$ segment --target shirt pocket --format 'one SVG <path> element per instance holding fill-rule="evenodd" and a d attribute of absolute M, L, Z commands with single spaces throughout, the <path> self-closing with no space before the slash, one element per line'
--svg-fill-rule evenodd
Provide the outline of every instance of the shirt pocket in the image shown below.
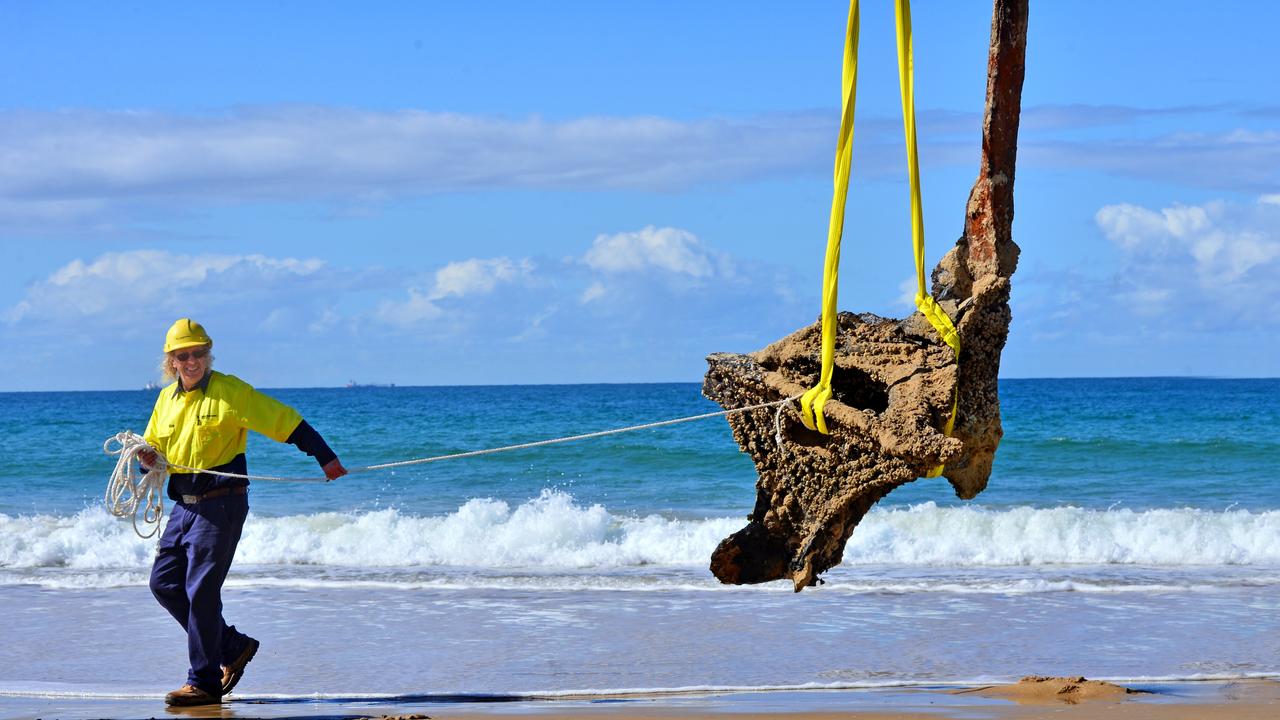
<path fill-rule="evenodd" d="M 193 435 L 197 451 L 214 450 L 220 446 L 223 439 L 225 417 L 220 403 L 213 398 L 205 397 L 196 408 L 196 431 Z"/>
<path fill-rule="evenodd" d="M 196 426 L 193 441 L 196 448 L 206 462 L 215 462 L 228 441 L 228 437 L 235 432 L 233 421 L 225 404 L 211 398 L 203 399 L 196 411 Z"/>
<path fill-rule="evenodd" d="M 221 443 L 222 433 L 220 429 L 215 425 L 205 425 L 203 424 L 198 426 L 194 435 L 194 444 L 198 452 L 210 450 L 216 450 Z"/>

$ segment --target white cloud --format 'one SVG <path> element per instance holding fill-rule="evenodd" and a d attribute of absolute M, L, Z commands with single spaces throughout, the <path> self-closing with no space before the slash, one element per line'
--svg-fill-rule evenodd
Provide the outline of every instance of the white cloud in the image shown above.
<path fill-rule="evenodd" d="M 1164 219 L 1160 214 L 1141 207 L 1127 204 L 1119 204 L 1102 207 L 1095 215 L 1095 220 L 1106 237 L 1124 248 L 1135 248 L 1150 238 L 1158 236 L 1165 231 Z"/>
<path fill-rule="evenodd" d="M 639 231 L 597 236 L 591 248 L 583 257 L 583 262 L 594 270 L 610 273 L 639 272 L 656 269 L 697 278 L 709 277 L 714 273 L 715 257 L 702 246 L 697 237 L 688 231 L 670 227 L 658 228 L 649 226 Z"/>
<path fill-rule="evenodd" d="M 1255 268 L 1269 264 L 1280 256 L 1280 240 L 1276 235 L 1276 227 L 1231 227 L 1232 220 L 1227 218 L 1228 206 L 1220 202 L 1197 206 L 1174 206 L 1157 212 L 1127 204 L 1107 206 L 1097 212 L 1096 220 L 1104 235 L 1122 247 L 1133 260 L 1157 264 L 1186 264 L 1206 286 L 1228 284 L 1239 280 Z"/>
<path fill-rule="evenodd" d="M 740 119 L 673 120 L 657 117 L 588 117 L 556 122 L 410 110 L 380 112 L 316 106 L 252 108 L 201 116 L 145 112 L 69 111 L 0 111 L 0 195 L 12 205 L 0 211 L 70 212 L 98 202 L 183 197 L 199 201 L 395 196 L 476 189 L 513 188 L 670 190 L 706 183 L 814 172 L 826 155 L 837 117 L 832 113 L 805 113 Z"/>
<path fill-rule="evenodd" d="M 321 307 L 318 314 L 311 321 L 307 326 L 309 332 L 315 336 L 320 336 L 329 333 L 342 323 L 343 317 L 334 307 L 330 306 Z"/>
<path fill-rule="evenodd" d="M 434 193 L 509 189 L 674 191 L 711 184 L 797 176 L 821 178 L 828 173 L 839 114 L 833 109 L 728 118 L 681 120 L 650 116 L 586 117 L 557 121 L 410 110 L 373 111 L 321 106 L 262 106 L 198 115 L 132 111 L 0 111 L 0 219 L 37 228 L 54 220 L 85 225 L 125 208 L 134 213 L 162 201 L 169 209 L 224 203 L 325 200 L 364 204 Z M 979 114 L 924 110 L 919 116 L 927 162 L 972 164 Z M 860 120 L 858 169 L 873 175 L 901 175 L 901 124 L 897 116 Z"/>
<path fill-rule="evenodd" d="M 1182 207 L 1168 208 L 1163 210 L 1170 233 L 1179 238 L 1185 238 L 1204 231 L 1211 223 L 1210 213 L 1218 214 L 1221 206 L 1214 204 L 1204 207 Z"/>
<path fill-rule="evenodd" d="M 471 294 L 492 292 L 499 283 L 510 282 L 530 275 L 534 270 L 534 264 L 528 257 L 515 262 L 505 257 L 489 259 L 472 259 L 451 263 L 436 271 L 434 285 L 428 299 L 436 300 L 449 296 L 463 297 Z"/>
<path fill-rule="evenodd" d="M 73 320 L 95 318 L 113 324 L 127 324 L 132 317 L 181 312 L 186 308 L 227 303 L 239 292 L 248 298 L 271 292 L 271 288 L 296 289 L 298 279 L 313 279 L 325 265 L 318 259 L 274 258 L 261 255 L 178 254 L 156 250 L 137 250 L 124 252 L 107 252 L 88 262 L 78 259 L 71 261 L 29 288 L 24 298 L 6 312 L 9 323 L 49 319 Z"/>
<path fill-rule="evenodd" d="M 672 295 L 691 292 L 689 281 L 720 281 L 725 287 L 738 281 L 731 257 L 705 247 L 693 233 L 679 228 L 649 226 L 637 231 L 598 235 L 583 256 L 549 264 L 540 270 L 532 258 L 474 258 L 452 262 L 425 275 L 430 281 L 416 283 L 405 289 L 403 298 L 382 300 L 373 316 L 384 324 L 410 329 L 430 323 L 434 332 L 458 332 L 480 321 L 501 325 L 504 318 L 542 313 L 512 333 L 517 337 L 546 336 L 548 322 L 573 316 L 562 312 L 546 312 L 547 308 L 591 306 L 596 313 L 623 312 L 635 318 L 646 313 L 648 308 L 665 304 Z"/>
<path fill-rule="evenodd" d="M 1126 249 L 1132 250 L 1145 246 L 1148 250 L 1155 244 L 1166 249 L 1171 241 L 1203 239 L 1205 230 L 1212 224 L 1212 218 L 1221 215 L 1222 203 L 1211 203 L 1204 206 L 1174 206 L 1157 212 L 1129 204 L 1119 204 L 1102 207 L 1095 215 L 1095 219 L 1106 237 Z"/>
<path fill-rule="evenodd" d="M 447 313 L 440 301 L 452 298 L 458 300 L 492 294 L 500 286 L 530 279 L 535 271 L 535 263 L 527 258 L 515 260 L 505 257 L 483 259 L 475 258 L 449 263 L 429 275 L 433 280 L 429 291 L 419 287 L 408 287 L 406 300 L 384 300 L 375 310 L 374 317 L 386 324 L 407 328 L 443 318 Z"/>
<path fill-rule="evenodd" d="M 1020 166 L 1041 166 L 1086 169 L 1110 174 L 1189 186 L 1250 192 L 1263 192 L 1280 185 L 1280 132 L 1238 129 L 1219 133 L 1188 134 L 1180 133 L 1151 137 L 1127 137 L 1078 140 L 1043 138 L 1020 138 L 1018 156 Z"/>
<path fill-rule="evenodd" d="M 47 199 L 31 198 L 17 199 L 0 196 L 0 218 L 10 224 L 34 224 L 78 222 L 92 219 L 102 213 L 108 204 L 98 199 Z"/>
<path fill-rule="evenodd" d="M 1209 326 L 1252 322 L 1277 323 L 1274 310 L 1280 307 L 1280 287 L 1273 280 L 1280 275 L 1280 206 L 1262 202 L 1246 207 L 1221 202 L 1212 202 L 1201 205 L 1178 205 L 1157 211 L 1124 203 L 1099 209 L 1095 219 L 1103 234 L 1121 249 L 1121 271 L 1110 282 L 1112 295 L 1126 301 L 1126 305 L 1141 315 L 1167 317 L 1181 324 Z"/>
<path fill-rule="evenodd" d="M 407 299 L 396 301 L 386 300 L 379 304 L 374 313 L 374 317 L 386 324 L 404 327 L 409 327 L 441 317 L 444 313 L 432 300 L 417 289 L 411 287 L 407 292 Z"/>
<path fill-rule="evenodd" d="M 595 281 L 580 295 L 579 302 L 585 304 L 602 297 L 606 293 L 606 289 L 602 283 Z"/>
<path fill-rule="evenodd" d="M 704 185 L 783 177 L 823 177 L 829 167 L 838 114 L 830 110 L 688 120 L 653 117 L 587 117 L 558 121 L 408 110 L 372 111 L 320 106 L 263 106 L 199 115 L 130 111 L 0 111 L 0 220 L 41 230 L 56 222 L 98 227 L 125 209 L 134 213 L 162 201 L 169 209 L 223 203 L 324 200 L 365 204 L 433 193 L 509 189 L 675 191 Z M 1154 134 L 1144 137 L 1134 131 L 1135 124 L 1227 110 L 1198 107 L 1041 106 L 1024 108 L 1019 158 L 1023 165 L 1077 168 L 1197 186 L 1273 192 L 1280 183 L 1280 131 L 1240 128 L 1212 134 Z M 980 114 L 927 110 L 919 114 L 923 159 L 930 165 L 973 165 Z M 857 169 L 872 176 L 901 175 L 901 125 L 897 116 L 860 119 Z M 1123 128 L 1123 136 L 1097 137 L 1108 125 Z M 1081 128 L 1095 128 L 1089 139 L 1078 139 Z"/>
<path fill-rule="evenodd" d="M 596 268 L 581 259 L 597 246 L 584 240 L 582 254 L 563 260 L 500 257 L 462 259 L 409 275 L 369 268 L 332 267 L 317 260 L 255 255 L 186 255 L 156 250 L 111 252 L 56 267 L 5 310 L 8 322 L 0 322 L 0 345 L 24 349 L 4 356 L 30 388 L 38 375 L 50 387 L 66 387 L 66 376 L 86 387 L 139 385 L 146 380 L 165 327 L 176 317 L 194 316 L 210 329 L 232 372 L 242 372 L 261 385 L 337 384 L 352 379 L 395 382 L 583 381 L 696 378 L 709 351 L 751 351 L 813 319 L 810 302 L 796 304 L 788 269 L 732 259 L 704 244 L 684 229 L 650 229 L 602 235 L 604 248 L 620 237 L 626 261 Z M 128 373 L 108 382 L 83 370 L 84 347 L 110 347 Z"/>

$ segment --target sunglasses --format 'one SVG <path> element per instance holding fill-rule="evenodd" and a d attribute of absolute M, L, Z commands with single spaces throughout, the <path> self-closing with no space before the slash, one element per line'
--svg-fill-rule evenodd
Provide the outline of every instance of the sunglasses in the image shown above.
<path fill-rule="evenodd" d="M 188 352 L 181 352 L 175 353 L 173 357 L 179 362 L 186 362 L 189 358 L 202 359 L 209 354 L 209 350 L 206 347 Z"/>

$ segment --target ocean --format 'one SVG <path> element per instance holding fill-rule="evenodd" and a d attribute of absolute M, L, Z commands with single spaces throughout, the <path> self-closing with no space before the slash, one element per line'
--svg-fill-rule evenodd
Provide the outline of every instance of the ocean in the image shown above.
<path fill-rule="evenodd" d="M 264 643 L 236 693 L 249 698 L 432 696 L 609 696 L 628 691 L 755 691 L 964 685 L 1042 674 L 1147 682 L 1280 676 L 1280 487 L 1273 462 L 1280 452 L 1280 380 L 1152 379 L 1001 380 L 1005 435 L 988 489 L 971 502 L 956 499 L 945 479 L 921 480 L 894 491 L 864 519 L 824 584 L 795 595 L 787 581 L 744 587 L 721 586 L 706 568 L 717 541 L 742 526 L 754 500 L 755 471 L 721 418 L 522 451 L 353 475 L 331 483 L 254 482 L 249 520 L 224 595 L 226 620 Z M 107 514 L 101 497 L 115 460 L 102 453 L 103 440 L 126 428 L 142 432 L 156 392 L 0 393 L 0 427 L 7 439 L 0 482 L 0 697 L 155 697 L 182 684 L 187 668 L 184 634 L 152 599 L 145 583 L 154 544 Z M 714 411 L 695 383 L 568 386 L 378 387 L 266 390 L 301 411 L 351 467 L 525 442 Z M 314 477 L 316 465 L 293 448 L 254 436 L 248 450 L 250 473 Z"/>

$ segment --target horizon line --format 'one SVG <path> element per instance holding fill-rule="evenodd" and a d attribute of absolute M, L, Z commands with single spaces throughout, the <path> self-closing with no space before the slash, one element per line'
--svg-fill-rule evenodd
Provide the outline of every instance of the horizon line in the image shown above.
<path fill-rule="evenodd" d="M 513 387 L 569 387 L 635 385 L 700 385 L 702 380 L 658 380 L 654 381 L 625 381 L 569 382 L 457 383 L 431 384 L 361 383 L 342 385 L 279 386 L 253 386 L 258 389 L 269 390 L 371 389 L 478 388 Z M 1151 375 L 1099 375 L 1095 376 L 1022 376 L 998 377 L 999 381 L 1125 380 L 1279 380 L 1279 376 Z M 154 392 L 168 385 L 157 388 L 140 387 L 132 388 L 0 390 L 0 395 L 15 394 L 116 392 Z"/>

